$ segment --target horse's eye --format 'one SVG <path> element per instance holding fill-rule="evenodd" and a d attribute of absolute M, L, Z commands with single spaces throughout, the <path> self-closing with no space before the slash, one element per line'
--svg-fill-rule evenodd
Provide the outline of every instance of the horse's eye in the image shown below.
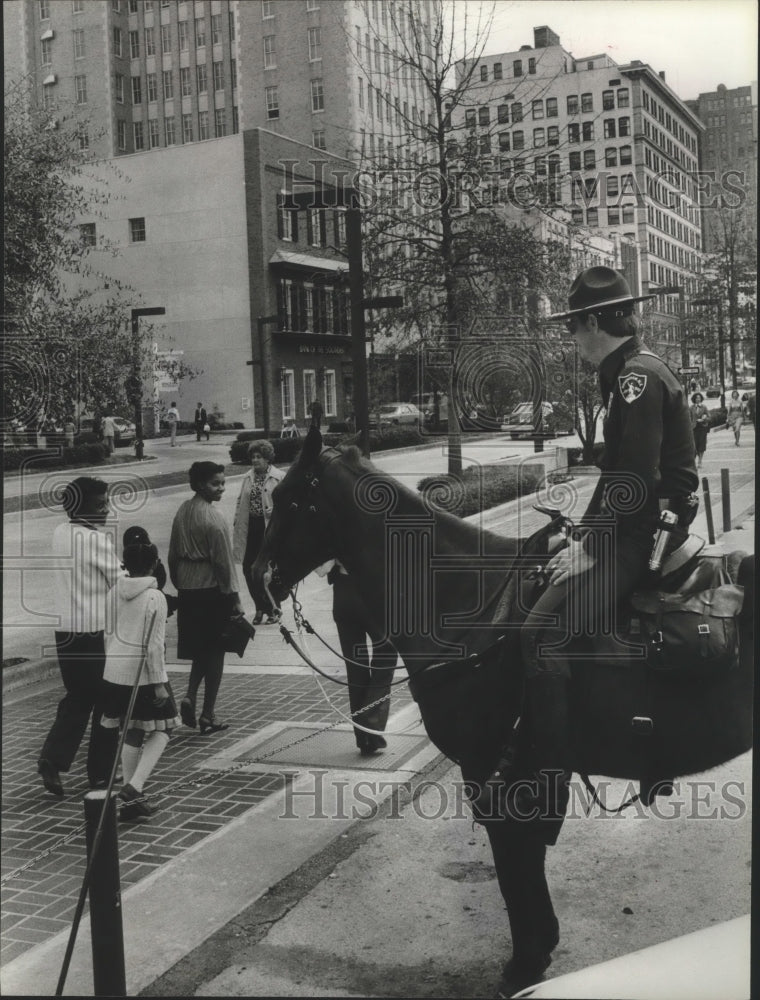
<path fill-rule="evenodd" d="M 289 506 L 290 511 L 296 511 L 300 508 L 297 502 L 293 501 Z"/>

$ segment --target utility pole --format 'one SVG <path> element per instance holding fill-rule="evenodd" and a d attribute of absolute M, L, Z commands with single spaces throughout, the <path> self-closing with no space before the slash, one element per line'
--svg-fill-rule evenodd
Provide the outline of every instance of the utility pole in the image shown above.
<path fill-rule="evenodd" d="M 264 430 L 265 437 L 269 437 L 271 426 L 269 399 L 269 389 L 266 372 L 264 326 L 278 323 L 281 318 L 277 315 L 271 316 L 259 316 L 257 320 L 258 342 L 258 361 L 254 358 L 246 362 L 247 366 L 259 366 Z M 252 354 L 256 353 L 252 331 Z M 254 386 L 255 393 L 255 379 L 252 379 Z"/>
<path fill-rule="evenodd" d="M 165 307 L 141 307 L 131 309 L 131 326 L 133 357 L 133 369 L 130 381 L 133 396 L 134 416 L 136 440 L 143 440 L 143 392 L 141 356 L 141 347 L 139 335 L 139 319 L 144 316 L 165 315 Z"/>

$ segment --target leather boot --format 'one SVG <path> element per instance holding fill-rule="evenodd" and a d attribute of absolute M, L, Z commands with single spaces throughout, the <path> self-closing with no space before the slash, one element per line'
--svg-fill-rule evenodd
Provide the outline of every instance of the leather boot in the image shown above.
<path fill-rule="evenodd" d="M 563 815 L 567 802 L 567 787 L 571 773 L 571 758 L 568 695 L 568 679 L 563 675 L 555 673 L 544 673 L 531 676 L 526 681 L 526 691 L 530 731 L 533 743 L 531 754 L 536 786 L 536 796 L 527 791 L 522 797 L 523 805 L 538 809 L 539 818 L 556 818 Z"/>

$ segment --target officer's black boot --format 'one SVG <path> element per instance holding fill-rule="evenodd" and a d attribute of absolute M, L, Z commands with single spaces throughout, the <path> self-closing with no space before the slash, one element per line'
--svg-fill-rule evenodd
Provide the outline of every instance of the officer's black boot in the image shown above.
<path fill-rule="evenodd" d="M 562 819 L 567 803 L 571 761 L 568 696 L 568 678 L 556 673 L 544 673 L 531 676 L 526 682 L 526 692 L 532 744 L 531 756 L 534 773 L 533 777 L 535 785 L 520 796 L 520 802 L 523 813 L 544 819 Z"/>

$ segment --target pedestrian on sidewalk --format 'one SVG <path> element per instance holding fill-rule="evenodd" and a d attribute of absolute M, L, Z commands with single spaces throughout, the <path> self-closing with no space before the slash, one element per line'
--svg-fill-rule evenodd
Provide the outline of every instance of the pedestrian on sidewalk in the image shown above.
<path fill-rule="evenodd" d="M 201 442 L 201 434 L 205 432 L 208 440 L 208 432 L 204 430 L 208 425 L 207 422 L 207 412 L 200 401 L 198 402 L 194 416 L 194 424 L 196 432 L 196 438 L 197 442 Z"/>
<path fill-rule="evenodd" d="M 193 463 L 189 471 L 190 485 L 195 495 L 181 504 L 173 520 L 168 558 L 170 579 L 178 591 L 178 658 L 192 660 L 187 692 L 180 704 L 181 721 L 192 729 L 200 726 L 201 734 L 218 732 L 229 727 L 215 718 L 215 705 L 223 674 L 225 653 L 222 633 L 230 617 L 243 613 L 238 592 L 238 582 L 232 552 L 229 528 L 224 518 L 212 505 L 222 498 L 225 488 L 224 465 L 204 461 Z M 196 699 L 201 682 L 204 682 L 204 700 L 200 718 L 196 721 Z"/>
<path fill-rule="evenodd" d="M 176 406 L 176 402 L 172 401 L 167 412 L 167 421 L 169 425 L 171 447 L 175 447 L 178 423 L 180 418 L 179 412 Z"/>
<path fill-rule="evenodd" d="M 236 562 L 240 562 L 249 593 L 254 601 L 256 612 L 252 624 L 259 625 L 267 614 L 266 624 L 278 624 L 282 618 L 280 606 L 274 606 L 264 590 L 257 589 L 254 583 L 252 568 L 260 550 L 265 530 L 273 510 L 273 490 L 284 476 L 283 472 L 273 465 L 274 449 L 268 441 L 253 441 L 248 448 L 251 468 L 243 479 L 237 503 L 233 526 L 233 555 Z"/>
<path fill-rule="evenodd" d="M 74 446 L 74 437 L 76 429 L 76 426 L 71 416 L 68 416 L 64 423 L 63 428 L 64 431 L 65 445 L 70 448 Z"/>
<path fill-rule="evenodd" d="M 317 429 L 321 429 L 321 423 L 324 411 L 321 401 L 316 396 L 309 406 L 309 411 L 311 418 L 311 425 Z"/>
<path fill-rule="evenodd" d="M 728 402 L 727 407 L 727 412 L 726 429 L 731 428 L 734 434 L 735 440 L 735 446 L 740 447 L 740 442 L 741 430 L 747 410 L 746 403 L 743 402 L 737 389 L 734 389 Z"/>
<path fill-rule="evenodd" d="M 113 629 L 107 638 L 103 690 L 103 715 L 101 726 L 117 731 L 126 724 L 126 716 L 133 688 L 142 664 L 137 694 L 122 749 L 121 759 L 124 785 L 118 794 L 123 803 L 120 813 L 121 820 L 147 819 L 158 810 L 144 795 L 144 787 L 169 742 L 170 734 L 181 722 L 168 679 L 165 662 L 165 632 L 167 605 L 158 587 L 156 572 L 160 561 L 154 544 L 137 543 L 124 546 L 123 563 L 128 575 L 117 580 Z M 152 620 L 152 631 L 147 642 Z"/>
<path fill-rule="evenodd" d="M 696 468 L 700 470 L 704 453 L 706 449 L 707 436 L 709 432 L 709 413 L 701 393 L 696 391 L 691 398 L 691 405 L 689 409 L 696 454 Z"/>
<path fill-rule="evenodd" d="M 115 445 L 115 424 L 113 418 L 108 414 L 104 416 L 102 423 L 102 428 L 103 440 L 106 445 L 109 456 L 114 453 Z"/>
<path fill-rule="evenodd" d="M 341 651 L 346 662 L 349 702 L 353 720 L 356 744 L 362 756 L 370 756 L 387 747 L 387 741 L 378 733 L 385 730 L 389 714 L 391 685 L 397 661 L 397 653 L 378 628 L 356 590 L 355 583 L 340 562 L 333 560 L 315 570 L 319 576 L 325 575 L 333 588 L 332 614 L 337 627 Z M 376 733 L 367 733 L 363 729 L 373 729 Z M 372 709 L 366 707 L 379 701 Z"/>
<path fill-rule="evenodd" d="M 87 774 L 91 788 L 106 787 L 118 746 L 118 735 L 100 726 L 102 683 L 105 661 L 106 598 L 122 572 L 110 538 L 101 531 L 110 511 L 107 483 L 90 477 L 79 477 L 64 487 L 62 503 L 69 520 L 55 529 L 51 546 L 56 603 L 53 610 L 59 622 L 55 635 L 58 662 L 66 694 L 59 703 L 56 718 L 45 740 L 38 762 L 38 771 L 47 790 L 61 798 L 64 792 L 59 773 L 69 771 L 91 718 L 92 722 L 87 758 Z"/>

